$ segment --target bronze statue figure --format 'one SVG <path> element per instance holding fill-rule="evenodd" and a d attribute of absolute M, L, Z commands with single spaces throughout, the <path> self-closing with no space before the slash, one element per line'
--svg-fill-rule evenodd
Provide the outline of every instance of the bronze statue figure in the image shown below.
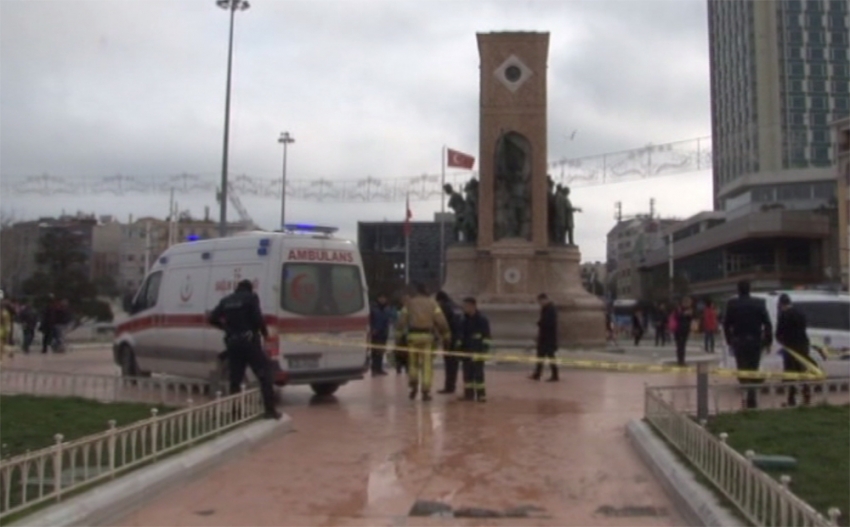
<path fill-rule="evenodd" d="M 550 243 L 558 243 L 558 234 L 556 212 L 556 192 L 554 180 L 550 174 L 547 177 L 548 186 L 547 201 L 547 231 Z"/>
<path fill-rule="evenodd" d="M 575 246 L 574 237 L 574 212 L 582 212 L 581 209 L 573 206 L 569 198 L 570 190 L 568 186 L 561 187 L 559 184 L 559 192 L 563 197 L 562 201 L 564 222 L 563 227 L 566 234 L 566 243 L 571 246 Z"/>
<path fill-rule="evenodd" d="M 459 193 L 454 191 L 452 185 L 447 183 L 443 188 L 445 193 L 449 195 L 448 207 L 454 212 L 455 216 L 453 227 L 454 241 L 461 241 L 461 236 L 462 228 L 464 224 L 465 220 L 467 206 L 463 196 Z"/>
<path fill-rule="evenodd" d="M 496 145 L 494 192 L 495 219 L 494 232 L 496 239 L 509 238 L 521 238 L 530 239 L 531 231 L 531 202 L 530 195 L 531 159 L 530 143 L 527 138 L 515 132 L 508 132 L 500 135 Z"/>

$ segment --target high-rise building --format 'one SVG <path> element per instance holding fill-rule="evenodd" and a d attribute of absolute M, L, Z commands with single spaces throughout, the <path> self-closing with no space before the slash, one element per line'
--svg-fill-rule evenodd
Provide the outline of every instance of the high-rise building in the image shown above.
<path fill-rule="evenodd" d="M 850 23 L 847 0 L 708 0 L 714 193 L 715 209 L 744 214 L 757 210 L 768 203 L 791 209 L 814 209 L 835 199 L 835 180 L 833 168 L 834 154 L 829 124 L 850 112 L 850 63 L 848 59 L 848 30 Z"/>
<path fill-rule="evenodd" d="M 850 117 L 834 122 L 836 157 L 836 173 L 838 184 L 838 207 L 839 229 L 838 243 L 839 249 L 841 273 L 841 280 L 845 290 L 850 284 L 850 232 L 848 232 L 848 221 L 850 221 Z"/>

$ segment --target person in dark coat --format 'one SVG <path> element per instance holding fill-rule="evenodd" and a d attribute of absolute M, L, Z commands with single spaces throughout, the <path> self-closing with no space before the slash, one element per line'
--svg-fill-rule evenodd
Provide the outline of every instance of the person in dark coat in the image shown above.
<path fill-rule="evenodd" d="M 484 372 L 485 362 L 484 354 L 489 353 L 491 336 L 489 320 L 478 310 L 476 298 L 468 297 L 463 300 L 463 307 L 464 315 L 462 319 L 459 338 L 459 351 L 469 354 L 463 360 L 464 400 L 486 402 L 485 376 Z"/>
<path fill-rule="evenodd" d="M 371 372 L 373 376 L 387 375 L 383 368 L 383 359 L 388 339 L 391 322 L 391 318 L 386 295 L 381 294 L 377 298 L 375 303 L 371 306 L 370 315 L 370 342 L 373 346 L 370 349 Z"/>
<path fill-rule="evenodd" d="M 42 354 L 47 354 L 49 348 L 54 347 L 57 334 L 57 328 L 59 316 L 58 307 L 58 303 L 51 295 L 47 304 L 42 312 L 39 329 L 42 334 Z"/>
<path fill-rule="evenodd" d="M 444 291 L 440 291 L 436 294 L 435 298 L 440 308 L 450 327 L 451 333 L 451 341 L 445 351 L 450 353 L 443 356 L 445 370 L 445 377 L 444 388 L 437 393 L 444 394 L 451 394 L 455 392 L 460 364 L 460 358 L 452 353 L 459 351 L 459 343 L 461 336 L 463 317 L 463 312 Z"/>
<path fill-rule="evenodd" d="M 669 313 L 665 304 L 661 303 L 657 308 L 654 320 L 655 330 L 655 347 L 667 345 L 667 330 L 669 315 Z"/>
<path fill-rule="evenodd" d="M 786 372 L 802 373 L 807 371 L 807 365 L 786 350 L 791 350 L 803 360 L 813 364 L 810 354 L 810 342 L 807 333 L 807 322 L 804 314 L 793 306 L 790 297 L 786 294 L 781 294 L 778 301 L 778 307 L 779 311 L 775 336 L 776 340 L 784 349 L 782 353 L 784 370 Z M 796 407 L 797 386 L 789 386 L 787 405 Z M 810 387 L 807 383 L 802 389 L 803 401 L 805 405 L 809 405 L 811 398 L 811 392 Z"/>
<path fill-rule="evenodd" d="M 681 366 L 685 365 L 686 350 L 694 315 L 691 297 L 684 297 L 674 313 L 675 321 L 675 330 L 673 331 L 676 348 L 677 365 Z"/>
<path fill-rule="evenodd" d="M 559 379 L 559 374 L 557 366 L 553 360 L 558 347 L 558 334 L 557 311 L 555 306 L 545 293 L 541 293 L 538 297 L 538 302 L 541 307 L 540 318 L 538 322 L 537 355 L 538 361 L 534 371 L 530 378 L 534 380 L 540 380 L 544 366 L 544 362 L 548 359 L 551 370 L 551 375 L 547 382 L 557 382 Z"/>
<path fill-rule="evenodd" d="M 250 367 L 259 382 L 265 410 L 265 419 L 280 419 L 281 415 L 276 409 L 271 365 L 268 357 L 262 348 L 260 337 L 268 338 L 268 331 L 261 311 L 259 298 L 253 291 L 253 287 L 250 281 L 242 280 L 238 284 L 235 292 L 223 298 L 209 316 L 207 321 L 213 326 L 223 330 L 229 369 L 230 394 L 239 393 L 245 377 L 246 367 Z"/>
<path fill-rule="evenodd" d="M 639 346 L 642 338 L 645 332 L 644 319 L 640 310 L 636 310 L 632 315 L 632 332 L 634 340 L 634 345 Z"/>
<path fill-rule="evenodd" d="M 750 297 L 750 283 L 745 280 L 738 283 L 738 297 L 729 300 L 723 322 L 724 338 L 734 354 L 738 370 L 743 371 L 759 371 L 762 349 L 769 348 L 772 342 L 772 325 L 764 302 Z M 757 394 L 755 388 L 747 388 L 743 406 L 750 409 L 757 408 Z M 751 385 L 761 383 L 764 379 L 739 378 L 739 382 L 743 385 Z"/>
<path fill-rule="evenodd" d="M 25 304 L 18 314 L 18 323 L 22 326 L 23 334 L 22 349 L 25 354 L 28 353 L 33 341 L 34 341 L 36 329 L 38 324 L 38 316 L 34 309 L 29 304 Z"/>

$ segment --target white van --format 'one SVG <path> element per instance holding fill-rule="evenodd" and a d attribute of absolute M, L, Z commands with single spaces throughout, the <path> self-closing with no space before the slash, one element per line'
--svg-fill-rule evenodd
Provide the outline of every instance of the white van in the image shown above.
<path fill-rule="evenodd" d="M 226 362 L 219 357 L 224 350 L 223 332 L 207 324 L 207 315 L 242 279 L 253 281 L 269 331 L 265 349 L 275 365 L 275 384 L 310 384 L 316 394 L 330 395 L 346 382 L 363 378 L 369 307 L 361 257 L 354 242 L 334 237 L 335 227 L 288 226 L 284 232 L 246 232 L 233 237 L 191 242 L 172 246 L 158 258 L 136 294 L 129 318 L 117 327 L 113 349 L 115 362 L 126 377 L 155 373 L 211 380 L 215 387 L 227 386 Z M 365 346 L 324 346 L 318 344 L 288 341 L 278 337 L 286 334 L 363 341 Z"/>

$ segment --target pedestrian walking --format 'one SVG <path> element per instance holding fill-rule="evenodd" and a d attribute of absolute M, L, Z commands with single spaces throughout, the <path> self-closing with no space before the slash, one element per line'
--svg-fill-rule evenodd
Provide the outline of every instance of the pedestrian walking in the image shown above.
<path fill-rule="evenodd" d="M 776 340 L 783 348 L 780 352 L 782 354 L 784 371 L 788 373 L 802 373 L 807 371 L 807 365 L 802 361 L 807 361 L 810 365 L 814 365 L 810 352 L 810 342 L 807 332 L 807 322 L 804 314 L 793 306 L 790 297 L 786 294 L 781 294 L 778 300 L 778 310 L 777 325 L 775 334 Z M 798 390 L 793 384 L 788 390 L 787 406 L 796 406 L 797 402 L 796 398 Z M 805 383 L 802 388 L 803 404 L 809 406 L 811 399 L 811 387 Z M 795 383 L 799 381 L 792 380 L 788 382 Z"/>
<path fill-rule="evenodd" d="M 444 365 L 444 388 L 437 393 L 446 394 L 451 394 L 455 393 L 458 375 L 461 362 L 460 358 L 456 354 L 459 348 L 458 343 L 461 337 L 461 328 L 464 318 L 464 311 L 454 303 L 447 293 L 440 291 L 435 298 L 444 316 L 449 324 L 451 336 L 448 346 L 443 350 L 448 353 L 443 355 Z"/>
<path fill-rule="evenodd" d="M 558 366 L 554 363 L 554 358 L 558 345 L 558 334 L 557 311 L 555 306 L 545 293 L 541 293 L 537 299 L 541 309 L 538 324 L 537 349 L 537 357 L 538 361 L 536 365 L 533 374 L 529 377 L 533 380 L 540 380 L 544 367 L 544 363 L 548 361 L 551 371 L 551 375 L 546 382 L 557 382 L 559 378 Z"/>
<path fill-rule="evenodd" d="M 610 309 L 606 311 L 605 321 L 606 339 L 606 344 L 610 343 L 616 346 L 617 344 L 616 334 L 614 325 L 613 316 Z"/>
<path fill-rule="evenodd" d="M 230 394 L 240 393 L 245 376 L 246 368 L 250 367 L 259 382 L 265 411 L 264 417 L 268 419 L 278 419 L 282 416 L 276 409 L 271 365 L 268 357 L 262 347 L 260 337 L 268 338 L 268 331 L 261 311 L 259 298 L 253 291 L 253 286 L 249 280 L 243 280 L 238 283 L 235 292 L 223 298 L 208 317 L 209 323 L 225 332 L 224 339 L 229 370 Z"/>
<path fill-rule="evenodd" d="M 40 318 L 39 330 L 42 334 L 42 354 L 47 354 L 49 349 L 55 348 L 57 329 L 59 314 L 58 312 L 59 308 L 58 302 L 50 295 Z"/>
<path fill-rule="evenodd" d="M 655 332 L 655 346 L 657 347 L 666 345 L 667 341 L 667 333 L 669 314 L 665 304 L 660 303 L 656 310 L 656 315 L 654 320 Z"/>
<path fill-rule="evenodd" d="M 437 302 L 428 296 L 427 290 L 423 284 L 417 284 L 411 297 L 407 303 L 407 310 L 400 317 L 400 323 L 408 327 L 409 367 L 409 374 L 410 400 L 414 399 L 421 390 L 422 401 L 431 401 L 430 393 L 433 374 L 433 356 L 434 332 L 437 332 L 444 347 L 448 347 L 451 336 L 450 328 Z"/>
<path fill-rule="evenodd" d="M 702 315 L 702 328 L 704 336 L 704 348 L 707 353 L 715 353 L 715 337 L 719 328 L 718 319 L 718 313 L 712 301 L 709 298 L 706 302 Z"/>
<path fill-rule="evenodd" d="M 639 346 L 645 331 L 644 327 L 644 320 L 642 316 L 642 312 L 640 310 L 636 310 L 632 315 L 632 335 L 634 339 L 634 345 Z"/>
<path fill-rule="evenodd" d="M 18 322 L 21 326 L 23 335 L 22 342 L 22 351 L 26 354 L 28 354 L 35 337 L 35 334 L 38 323 L 38 316 L 32 306 L 27 303 L 23 306 L 18 314 Z"/>
<path fill-rule="evenodd" d="M 737 369 L 741 371 L 759 371 L 762 349 L 769 348 L 772 342 L 772 325 L 764 302 L 750 296 L 750 283 L 745 280 L 738 283 L 738 296 L 727 303 L 726 314 L 723 321 L 723 331 L 727 346 L 731 349 L 736 361 Z M 751 387 L 745 390 L 745 396 L 742 404 L 744 408 L 753 409 L 757 407 L 757 394 L 755 388 Z M 741 385 L 749 386 L 761 383 L 763 379 L 739 377 L 739 381 Z"/>
<path fill-rule="evenodd" d="M 680 367 L 685 365 L 686 350 L 687 344 L 689 338 L 694 315 L 691 298 L 685 296 L 673 313 L 674 327 L 672 330 L 676 347 L 676 353 L 677 363 Z"/>
<path fill-rule="evenodd" d="M 490 351 L 491 334 L 489 320 L 478 310 L 476 298 L 468 297 L 463 300 L 463 309 L 464 315 L 462 320 L 459 339 L 460 343 L 459 349 L 466 355 L 462 360 L 464 389 L 463 399 L 470 401 L 486 402 L 485 376 L 484 372 L 486 359 L 485 355 Z"/>
<path fill-rule="evenodd" d="M 386 347 L 389 336 L 390 322 L 390 314 L 386 295 L 380 294 L 377 298 L 375 303 L 371 307 L 370 316 L 370 359 L 372 376 L 381 376 L 386 375 L 383 366 L 383 361 Z"/>

